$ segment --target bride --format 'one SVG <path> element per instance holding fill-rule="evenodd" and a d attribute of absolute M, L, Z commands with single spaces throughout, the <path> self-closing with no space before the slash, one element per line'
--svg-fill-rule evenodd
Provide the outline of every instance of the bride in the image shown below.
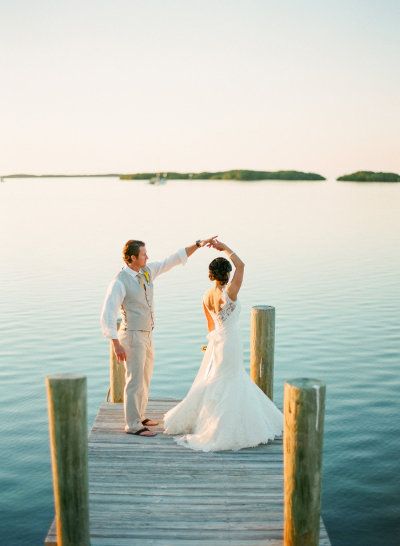
<path fill-rule="evenodd" d="M 175 439 L 177 443 L 192 449 L 205 451 L 236 450 L 268 442 L 282 433 L 283 417 L 281 412 L 251 379 L 244 368 L 239 326 L 240 302 L 236 299 L 244 276 L 244 262 L 225 244 L 215 239 L 212 244 L 214 248 L 225 253 L 235 266 L 235 270 L 231 283 L 229 280 L 232 267 L 228 259 L 221 257 L 214 259 L 209 266 L 209 279 L 216 282 L 203 296 L 203 307 L 208 326 L 208 345 L 198 373 L 186 397 L 177 405 L 164 415 L 165 434 L 178 435 Z"/>

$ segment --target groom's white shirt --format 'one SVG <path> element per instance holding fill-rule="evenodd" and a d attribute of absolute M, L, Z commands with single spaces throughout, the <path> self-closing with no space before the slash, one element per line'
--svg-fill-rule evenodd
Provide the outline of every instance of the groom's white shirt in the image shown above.
<path fill-rule="evenodd" d="M 118 278 L 114 278 L 108 287 L 101 314 L 101 325 L 104 336 L 111 339 L 117 339 L 118 335 L 117 330 L 117 319 L 121 305 L 126 295 L 126 290 L 124 285 Z M 147 263 L 146 267 L 150 270 L 152 282 L 159 275 L 168 271 L 173 267 L 180 264 L 185 265 L 188 259 L 185 248 L 183 248 L 161 261 Z M 126 265 L 122 268 L 135 279 L 138 273 Z"/>

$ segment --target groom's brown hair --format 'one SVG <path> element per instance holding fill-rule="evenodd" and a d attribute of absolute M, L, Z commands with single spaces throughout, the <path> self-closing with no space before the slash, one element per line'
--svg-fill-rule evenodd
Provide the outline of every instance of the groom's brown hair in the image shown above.
<path fill-rule="evenodd" d="M 143 241 L 135 240 L 128 240 L 125 244 L 123 250 L 123 258 L 126 264 L 132 263 L 131 262 L 131 256 L 133 255 L 137 258 L 139 254 L 140 251 L 140 247 L 145 246 L 145 244 Z"/>

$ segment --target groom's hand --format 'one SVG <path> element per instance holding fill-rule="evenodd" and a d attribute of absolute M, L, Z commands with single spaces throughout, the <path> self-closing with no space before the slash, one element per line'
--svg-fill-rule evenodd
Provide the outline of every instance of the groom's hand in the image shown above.
<path fill-rule="evenodd" d="M 124 349 L 120 343 L 118 339 L 113 339 L 112 342 L 113 342 L 113 346 L 114 352 L 118 361 L 122 362 L 126 361 L 126 354 Z"/>
<path fill-rule="evenodd" d="M 206 246 L 211 247 L 214 240 L 218 236 L 214 236 L 207 239 L 199 240 L 194 244 L 185 248 L 186 253 L 188 258 L 189 257 L 199 248 Z"/>

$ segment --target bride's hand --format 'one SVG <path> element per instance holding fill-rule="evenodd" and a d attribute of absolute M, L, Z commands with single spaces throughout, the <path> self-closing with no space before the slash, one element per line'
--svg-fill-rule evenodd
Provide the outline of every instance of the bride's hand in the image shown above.
<path fill-rule="evenodd" d="M 212 243 L 213 248 L 217 249 L 215 250 L 223 251 L 227 249 L 227 245 L 222 242 L 215 239 Z"/>
<path fill-rule="evenodd" d="M 213 247 L 214 245 L 214 240 L 215 240 L 217 236 L 214 236 L 207 239 L 201 241 L 200 243 L 200 247 L 208 246 L 209 247 Z"/>

